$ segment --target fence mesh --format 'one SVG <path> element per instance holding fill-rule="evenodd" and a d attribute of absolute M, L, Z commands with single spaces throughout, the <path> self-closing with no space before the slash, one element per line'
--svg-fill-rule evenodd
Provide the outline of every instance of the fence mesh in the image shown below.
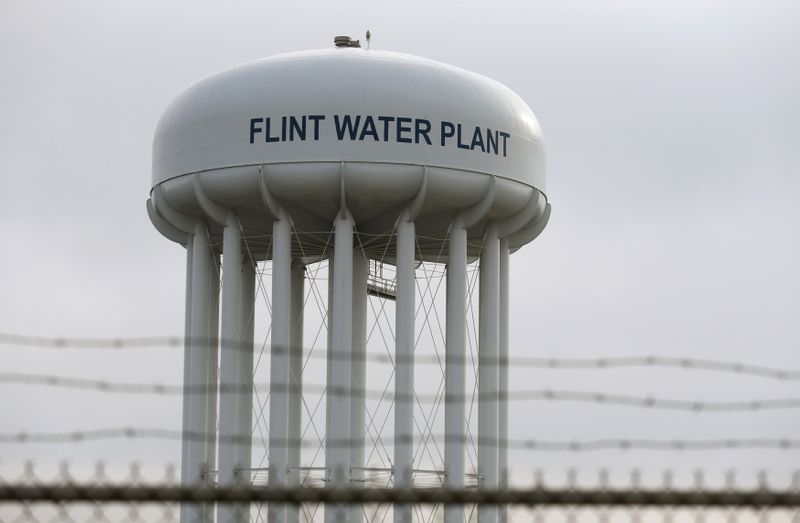
<path fill-rule="evenodd" d="M 460 509 L 459 520 L 470 521 L 530 522 L 545 523 L 752 523 L 776 522 L 797 523 L 800 519 L 800 472 L 780 484 L 773 483 L 762 473 L 755 483 L 740 484 L 730 472 L 721 484 L 707 485 L 701 473 L 696 473 L 692 485 L 675 485 L 671 473 L 665 473 L 657 484 L 644 484 L 636 471 L 623 484 L 609 482 L 608 472 L 602 472 L 591 482 L 578 482 L 575 471 L 557 485 L 548 481 L 542 472 L 535 474 L 533 482 L 525 486 L 512 486 L 498 490 L 430 488 L 393 489 L 389 488 L 332 488 L 325 485 L 281 488 L 252 484 L 233 487 L 218 486 L 211 482 L 181 487 L 173 467 L 166 467 L 158 478 L 151 470 L 145 475 L 139 465 L 133 465 L 126 473 L 112 477 L 100 463 L 87 475 L 74 474 L 67 464 L 47 477 L 28 462 L 19 474 L 0 480 L 0 522 L 158 522 L 267 521 L 272 510 L 286 510 L 290 521 L 308 522 L 325 520 L 325 511 L 331 511 L 332 521 L 392 522 L 401 520 L 430 523 L 444 521 L 445 510 Z M 405 507 L 409 512 L 400 512 L 394 515 L 397 507 Z"/>

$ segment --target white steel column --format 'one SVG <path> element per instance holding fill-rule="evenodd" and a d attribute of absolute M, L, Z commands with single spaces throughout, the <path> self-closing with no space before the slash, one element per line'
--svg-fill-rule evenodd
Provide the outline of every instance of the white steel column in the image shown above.
<path fill-rule="evenodd" d="M 188 235 L 186 247 L 186 270 L 185 293 L 185 318 L 184 341 L 184 358 L 183 379 L 184 389 L 189 385 L 191 379 L 190 370 L 191 366 L 192 344 L 192 335 L 191 320 L 193 308 L 192 303 L 193 269 L 193 249 L 194 235 Z M 188 442 L 184 439 L 182 444 L 181 477 L 185 484 L 189 477 L 189 462 L 187 454 L 189 447 Z M 191 394 L 187 394 L 184 390 L 182 412 L 182 426 L 185 432 L 188 428 L 188 424 L 191 401 Z"/>
<path fill-rule="evenodd" d="M 509 261 L 510 255 L 508 239 L 500 239 L 499 266 L 499 399 L 498 438 L 500 442 L 498 460 L 500 479 L 500 487 L 504 489 L 508 487 L 508 403 L 509 381 Z M 508 515 L 507 506 L 499 505 L 499 523 L 506 523 Z"/>
<path fill-rule="evenodd" d="M 395 358 L 395 395 L 394 428 L 395 432 L 394 455 L 394 488 L 408 488 L 412 486 L 413 450 L 413 425 L 414 357 L 415 325 L 414 320 L 415 298 L 415 280 L 414 269 L 415 247 L 415 224 L 410 219 L 408 211 L 404 211 L 398 220 L 396 242 L 396 274 L 395 329 L 396 335 Z M 394 522 L 403 523 L 411 521 L 411 504 L 394 504 Z"/>
<path fill-rule="evenodd" d="M 479 337 L 478 432 L 478 463 L 479 487 L 486 489 L 497 489 L 499 485 L 498 464 L 498 408 L 499 404 L 498 389 L 499 369 L 498 365 L 499 337 L 500 278 L 499 273 L 499 242 L 497 228 L 493 223 L 487 228 L 480 260 Z M 487 505 L 479 508 L 479 523 L 496 523 L 498 513 L 497 506 Z"/>
<path fill-rule="evenodd" d="M 368 299 L 367 290 L 368 262 L 361 248 L 356 248 L 353 253 L 352 319 L 351 392 L 350 437 L 353 443 L 350 459 L 350 487 L 359 488 L 363 487 L 365 459 L 365 412 L 366 366 L 367 313 Z M 359 504 L 352 504 L 350 508 L 350 523 L 360 523 L 363 519 L 363 507 Z"/>
<path fill-rule="evenodd" d="M 463 488 L 465 468 L 465 423 L 466 339 L 466 306 L 467 284 L 466 266 L 467 262 L 467 239 L 462 218 L 458 216 L 451 225 L 447 269 L 446 332 L 446 351 L 445 426 L 445 459 L 446 487 L 451 488 Z M 459 504 L 445 506 L 445 523 L 464 523 L 464 506 Z"/>
<path fill-rule="evenodd" d="M 241 296 L 243 321 L 241 322 L 242 330 L 242 349 L 238 368 L 240 373 L 239 382 L 246 386 L 241 390 L 238 421 L 240 424 L 239 433 L 244 435 L 240 449 L 239 460 L 245 470 L 239 471 L 237 482 L 248 486 L 251 482 L 251 468 L 253 413 L 253 365 L 254 335 L 255 283 L 256 271 L 255 262 L 247 255 L 243 263 Z"/>
<path fill-rule="evenodd" d="M 345 487 L 349 485 L 350 446 L 351 441 L 350 426 L 350 363 L 352 342 L 353 242 L 353 220 L 344 207 L 337 216 L 335 225 L 333 285 L 333 297 L 332 304 L 333 318 L 329 326 L 331 333 L 328 358 L 329 362 L 329 377 L 326 401 L 328 405 L 329 420 L 326 438 L 326 473 L 330 486 Z M 325 512 L 325 523 L 343 523 L 348 513 L 345 506 L 327 505 Z"/>
<path fill-rule="evenodd" d="M 288 484 L 299 487 L 302 478 L 300 470 L 301 462 L 302 412 L 303 355 L 304 299 L 304 289 L 305 267 L 299 260 L 292 260 L 291 274 L 290 333 L 289 376 L 290 382 L 288 404 L 288 450 L 287 454 L 288 474 Z M 287 523 L 299 523 L 299 505 L 290 505 L 286 507 L 287 517 Z"/>
<path fill-rule="evenodd" d="M 327 328 L 326 335 L 327 339 L 326 378 L 326 387 L 332 383 L 333 361 L 330 356 L 333 350 L 333 345 L 332 338 L 333 334 L 334 308 L 334 264 L 335 266 L 334 254 L 331 254 L 328 259 L 327 312 Z M 327 398 L 326 392 L 326 402 L 325 407 L 326 411 L 325 420 L 326 424 L 325 426 L 326 442 L 327 440 L 327 435 L 331 433 L 331 402 Z M 327 442 L 326 444 L 326 453 L 327 451 Z"/>
<path fill-rule="evenodd" d="M 211 252 L 211 269 L 208 281 L 208 285 L 211 290 L 209 301 L 211 316 L 208 328 L 210 341 L 207 345 L 207 351 L 206 380 L 208 392 L 205 399 L 205 420 L 206 424 L 205 433 L 206 440 L 205 445 L 207 458 L 208 481 L 213 483 L 215 479 L 213 473 L 217 468 L 218 396 L 219 361 L 220 286 L 220 256 L 214 253 L 209 240 L 207 247 Z M 213 506 L 209 506 L 207 518 L 214 519 Z"/>
<path fill-rule="evenodd" d="M 241 459 L 243 442 L 241 441 L 246 435 L 240 433 L 241 425 L 243 388 L 247 384 L 241 380 L 240 364 L 244 361 L 242 340 L 244 315 L 243 311 L 242 290 L 243 285 L 241 237 L 237 217 L 232 213 L 227 216 L 223 237 L 223 263 L 222 308 L 220 362 L 220 380 L 219 407 L 220 411 L 218 485 L 233 486 L 237 481 L 237 469 L 248 466 Z M 220 503 L 217 508 L 218 523 L 238 523 L 248 519 L 241 504 Z"/>
<path fill-rule="evenodd" d="M 210 481 L 209 470 L 213 469 L 215 460 L 215 410 L 210 407 L 216 404 L 217 330 L 215 322 L 217 317 L 215 310 L 218 304 L 218 288 L 217 263 L 210 248 L 204 223 L 196 223 L 193 236 L 187 247 L 191 247 L 191 261 L 187 261 L 187 270 L 190 274 L 191 284 L 187 289 L 187 304 L 191 304 L 187 316 L 187 337 L 184 360 L 184 400 L 182 454 L 182 485 L 191 485 Z M 186 504 L 181 507 L 181 519 L 183 523 L 206 522 L 213 520 L 213 511 L 209 505 Z"/>
<path fill-rule="evenodd" d="M 285 486 L 287 481 L 288 440 L 289 352 L 291 326 L 290 319 L 291 297 L 291 227 L 288 217 L 281 209 L 273 225 L 272 252 L 272 309 L 270 374 L 269 445 L 269 484 L 274 487 Z M 268 519 L 271 523 L 285 523 L 285 505 L 274 503 L 269 506 Z"/>
<path fill-rule="evenodd" d="M 185 312 L 183 379 L 182 418 L 182 429 L 184 433 L 181 451 L 181 482 L 184 487 L 192 483 L 191 477 L 190 457 L 191 447 L 194 443 L 186 438 L 186 433 L 190 431 L 190 413 L 192 406 L 192 394 L 188 393 L 188 388 L 192 381 L 192 376 L 190 372 L 192 365 L 191 359 L 193 346 L 192 337 L 191 319 L 193 310 L 192 301 L 193 271 L 193 247 L 194 235 L 189 233 L 186 246 L 186 257 Z M 180 521 L 186 523 L 191 519 L 189 504 L 181 504 Z"/>

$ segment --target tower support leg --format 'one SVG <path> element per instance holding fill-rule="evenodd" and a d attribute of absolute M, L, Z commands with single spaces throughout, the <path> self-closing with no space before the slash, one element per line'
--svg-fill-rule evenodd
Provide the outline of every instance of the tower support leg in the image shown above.
<path fill-rule="evenodd" d="M 290 320 L 291 298 L 291 227 L 288 217 L 284 212 L 280 212 L 273 224 L 272 253 L 272 296 L 273 304 L 281 304 L 272 308 L 270 375 L 269 448 L 269 485 L 275 487 L 287 486 L 288 446 L 289 350 L 291 327 Z M 269 523 L 285 523 L 286 513 L 284 504 L 271 504 L 268 513 Z"/>
<path fill-rule="evenodd" d="M 346 209 L 342 209 L 335 220 L 334 257 L 331 310 L 333 314 L 329 327 L 331 331 L 328 359 L 329 364 L 327 397 L 328 429 L 326 436 L 326 474 L 329 486 L 346 488 L 349 484 L 350 448 L 352 442 L 350 418 L 350 376 L 352 337 L 353 293 L 353 221 Z M 345 521 L 348 511 L 344 505 L 327 505 L 325 512 L 325 523 L 339 523 Z"/>
<path fill-rule="evenodd" d="M 509 487 L 508 450 L 508 420 L 509 366 L 509 269 L 510 253 L 507 239 L 500 239 L 499 280 L 500 284 L 499 293 L 499 324 L 500 328 L 499 333 L 499 440 L 500 443 L 498 459 L 500 476 L 500 487 L 504 489 Z M 508 511 L 507 506 L 499 505 L 499 523 L 507 523 Z"/>
<path fill-rule="evenodd" d="M 304 292 L 305 266 L 298 260 L 293 260 L 291 270 L 290 336 L 289 377 L 290 383 L 289 387 L 288 458 L 288 483 L 293 486 L 300 486 L 302 477 L 300 469 L 301 465 L 302 409 L 303 362 Z M 287 523 L 299 523 L 300 506 L 296 505 L 290 505 L 286 507 L 287 515 Z"/>
<path fill-rule="evenodd" d="M 181 480 L 182 486 L 187 486 L 193 482 L 190 478 L 192 469 L 189 456 L 193 453 L 192 448 L 193 442 L 187 438 L 187 433 L 191 430 L 190 421 L 190 415 L 193 405 L 192 395 L 187 393 L 187 389 L 192 381 L 192 363 L 191 359 L 193 347 L 191 321 L 193 309 L 192 295 L 193 279 L 193 263 L 194 251 L 193 247 L 194 235 L 190 234 L 188 238 L 186 248 L 186 272 L 185 295 L 185 319 L 184 340 L 183 383 L 184 390 L 182 400 L 182 428 L 183 434 L 181 452 Z M 186 523 L 191 519 L 190 508 L 189 504 L 182 504 L 180 510 L 180 517 L 181 523 Z"/>
<path fill-rule="evenodd" d="M 191 261 L 187 261 L 187 268 L 191 274 L 191 284 L 187 292 L 187 304 L 191 305 L 187 316 L 187 338 L 184 357 L 184 400 L 182 454 L 182 485 L 193 485 L 212 482 L 209 472 L 215 468 L 216 446 L 216 421 L 218 318 L 218 297 L 219 291 L 218 260 L 211 250 L 204 224 L 198 223 L 195 227 L 191 244 Z M 213 507 L 208 505 L 186 504 L 181 507 L 181 519 L 182 523 L 195 522 L 209 522 L 213 520 Z"/>
<path fill-rule="evenodd" d="M 363 488 L 365 460 L 365 417 L 366 361 L 367 313 L 368 299 L 367 290 L 368 262 L 363 251 L 358 247 L 353 251 L 352 323 L 351 392 L 350 437 L 353 443 L 350 459 L 351 478 L 350 485 L 354 488 Z M 362 523 L 364 514 L 363 507 L 354 503 L 350 508 L 350 523 Z"/>
<path fill-rule="evenodd" d="M 394 460 L 394 488 L 408 488 L 412 486 L 413 452 L 413 427 L 414 357 L 415 326 L 414 321 L 415 295 L 414 263 L 415 253 L 415 226 L 405 211 L 401 214 L 397 227 L 396 263 L 397 281 L 395 309 L 395 330 L 396 334 L 395 355 L 395 402 L 394 421 L 395 427 Z M 394 522 L 405 523 L 411 521 L 411 506 L 407 504 L 395 504 L 394 509 Z"/>
<path fill-rule="evenodd" d="M 255 295 L 255 282 L 256 272 L 255 261 L 246 256 L 243 263 L 242 292 L 242 308 L 243 320 L 241 324 L 243 330 L 241 335 L 242 347 L 238 369 L 240 373 L 239 379 L 245 386 L 239 399 L 240 403 L 239 410 L 241 414 L 237 419 L 240 424 L 239 433 L 246 435 L 240 448 L 239 460 L 244 468 L 250 468 L 252 463 L 253 397 L 253 369 Z M 251 472 L 247 470 L 237 476 L 241 484 L 251 484 Z"/>
<path fill-rule="evenodd" d="M 446 330 L 445 437 L 445 457 L 446 487 L 458 489 L 464 488 L 465 433 L 466 327 L 466 284 L 467 242 L 466 233 L 461 218 L 457 217 L 450 229 L 447 269 Z M 445 505 L 445 523 L 464 523 L 464 505 Z"/>
<path fill-rule="evenodd" d="M 498 362 L 499 349 L 500 317 L 499 313 L 500 301 L 500 248 L 496 225 L 488 225 L 480 260 L 479 319 L 479 346 L 478 429 L 478 463 L 479 487 L 487 489 L 497 489 L 499 485 L 498 453 L 499 443 L 498 417 L 499 397 L 499 367 Z M 498 513 L 497 506 L 487 505 L 479 509 L 479 523 L 496 523 Z"/>
<path fill-rule="evenodd" d="M 241 416 L 251 416 L 250 410 L 244 411 L 246 390 L 253 378 L 243 380 L 241 366 L 246 361 L 244 341 L 241 337 L 244 333 L 245 311 L 242 297 L 243 287 L 243 266 L 240 229 L 235 215 L 230 214 L 224 229 L 223 242 L 223 274 L 221 323 L 220 390 L 219 404 L 220 412 L 220 430 L 218 480 L 218 485 L 231 486 L 240 482 L 239 469 L 249 468 L 249 462 L 243 462 L 243 447 L 249 447 L 250 432 L 242 433 Z M 218 523 L 241 523 L 249 520 L 249 514 L 245 511 L 246 505 L 221 503 L 217 508 Z"/>

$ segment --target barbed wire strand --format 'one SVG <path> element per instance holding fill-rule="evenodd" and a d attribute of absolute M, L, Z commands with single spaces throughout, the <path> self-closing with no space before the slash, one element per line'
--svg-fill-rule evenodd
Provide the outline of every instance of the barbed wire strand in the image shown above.
<path fill-rule="evenodd" d="M 708 412 L 722 413 L 787 409 L 800 409 L 800 398 L 776 398 L 718 402 L 685 400 L 647 396 L 638 396 L 588 391 L 541 389 L 537 390 L 520 390 L 501 393 L 487 394 L 488 400 L 573 402 L 652 409 L 686 411 L 701 413 Z M 248 392 L 254 388 L 268 388 L 266 383 L 191 385 L 184 386 L 175 384 L 151 383 L 129 383 L 60 376 L 17 373 L 0 373 L 0 384 L 32 385 L 120 394 L 153 394 L 158 395 L 207 394 L 213 391 L 236 393 Z M 372 400 L 395 400 L 399 398 L 411 399 L 430 404 L 439 401 L 439 394 L 414 393 L 404 396 L 381 390 L 335 387 L 305 383 L 302 388 L 306 393 L 320 393 L 324 392 L 363 397 Z M 453 401 L 465 401 L 472 398 L 468 393 L 449 399 Z M 287 391 L 293 388 L 292 384 L 284 386 L 277 386 L 277 391 Z"/>
<path fill-rule="evenodd" d="M 631 367 L 656 367 L 689 370 L 711 371 L 790 381 L 800 381 L 800 370 L 788 370 L 740 362 L 664 356 L 647 355 L 592 358 L 545 358 L 515 357 L 499 362 L 500 365 L 557 370 L 596 370 Z M 120 349 L 169 347 L 180 348 L 184 346 L 184 338 L 171 336 L 136 337 L 124 338 L 82 338 L 48 337 L 0 333 L 0 345 L 11 346 L 64 349 Z M 387 354 L 367 353 L 368 360 L 376 363 L 395 364 Z M 441 364 L 435 355 L 416 354 L 414 361 L 419 364 Z M 243 344 L 220 340 L 219 345 L 226 348 Z M 319 353 L 311 357 L 328 358 L 329 354 Z M 244 344 L 243 350 L 252 350 L 252 344 Z M 198 344 L 209 340 L 197 340 Z"/>
<path fill-rule="evenodd" d="M 800 439 L 782 438 L 730 438 L 683 440 L 627 438 L 615 438 L 584 440 L 555 440 L 511 439 L 504 442 L 497 439 L 477 438 L 477 443 L 512 449 L 579 452 L 609 450 L 658 450 L 681 451 L 704 450 L 747 450 L 760 449 L 785 451 L 800 449 Z M 32 432 L 0 433 L 0 444 L 49 444 L 72 443 L 120 439 L 139 439 L 208 441 L 208 434 L 201 432 L 185 432 L 167 429 L 123 427 L 63 432 Z M 231 435 L 214 434 L 220 442 L 244 444 L 249 443 L 255 444 L 266 442 L 260 439 Z M 331 447 L 352 447 L 361 444 L 359 439 L 330 440 Z M 294 443 L 306 447 L 315 447 L 317 443 L 313 441 L 302 440 L 298 441 L 283 441 L 282 444 Z M 440 441 L 446 442 L 454 438 L 439 434 L 434 436 Z M 415 441 L 411 438 L 399 438 L 399 442 L 406 443 Z"/>
<path fill-rule="evenodd" d="M 163 502 L 209 503 L 253 503 L 257 502 L 362 504 L 374 503 L 462 504 L 544 506 L 624 506 L 707 507 L 794 508 L 800 507 L 800 492 L 772 490 L 704 490 L 638 489 L 620 490 L 517 488 L 497 490 L 434 488 L 364 488 L 254 487 L 246 486 L 226 487 L 203 485 L 192 486 L 160 485 L 112 485 L 46 484 L 28 485 L 0 484 L 0 501 L 73 503 L 91 501 L 96 503 L 125 502 L 132 503 Z"/>

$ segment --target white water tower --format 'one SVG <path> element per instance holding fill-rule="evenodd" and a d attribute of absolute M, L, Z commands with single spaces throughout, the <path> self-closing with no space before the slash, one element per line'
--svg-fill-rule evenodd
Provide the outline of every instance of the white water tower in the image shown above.
<path fill-rule="evenodd" d="M 447 304 L 439 304 L 446 347 L 442 367 L 443 433 L 436 436 L 444 452 L 432 469 L 443 485 L 459 489 L 470 483 L 467 469 L 469 378 L 477 384 L 476 477 L 479 487 L 498 488 L 508 467 L 504 444 L 507 437 L 509 255 L 541 233 L 551 213 L 544 192 L 544 154 L 538 122 L 527 105 L 507 87 L 480 75 L 416 56 L 357 48 L 349 39 L 337 37 L 335 48 L 281 55 L 243 65 L 201 80 L 178 97 L 162 116 L 154 138 L 152 188 L 146 208 L 159 233 L 187 248 L 186 329 L 181 480 L 185 485 L 215 479 L 220 484 L 249 483 L 254 479 L 250 440 L 256 416 L 269 414 L 268 476 L 270 485 L 303 484 L 302 405 L 304 398 L 303 321 L 307 265 L 324 262 L 328 269 L 327 342 L 323 481 L 330 486 L 361 486 L 366 478 L 365 391 L 372 361 L 367 359 L 367 300 L 393 300 L 393 406 L 390 463 L 385 467 L 390 487 L 412 487 L 422 472 L 415 449 L 422 443 L 415 422 L 415 347 L 420 333 L 417 283 L 421 264 L 441 267 Z M 269 404 L 253 409 L 253 332 L 264 321 L 270 329 Z M 478 267 L 477 379 L 468 355 L 469 267 Z M 254 301 L 256 273 L 267 274 L 272 306 L 269 318 L 255 317 Z M 270 521 L 293 523 L 304 516 L 291 507 L 271 506 Z M 249 521 L 249 509 L 219 506 L 217 521 Z M 328 507 L 325 521 L 360 521 L 361 511 Z M 214 521 L 212 509 L 182 508 L 182 521 Z M 446 522 L 464 522 L 464 507 L 445 507 Z M 411 508 L 394 507 L 394 521 L 411 521 Z M 478 516 L 481 521 L 497 521 L 498 509 L 485 508 Z"/>

